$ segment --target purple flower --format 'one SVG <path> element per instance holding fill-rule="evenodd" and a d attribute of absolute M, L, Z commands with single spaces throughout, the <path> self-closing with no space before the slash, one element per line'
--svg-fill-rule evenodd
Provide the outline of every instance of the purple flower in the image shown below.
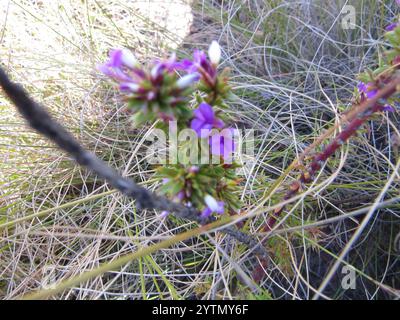
<path fill-rule="evenodd" d="M 385 105 L 384 105 L 382 110 L 385 111 L 389 112 L 393 112 L 395 111 L 394 107 L 388 104 L 387 104 Z"/>
<path fill-rule="evenodd" d="M 233 153 L 236 150 L 235 145 L 234 136 L 235 130 L 232 128 L 226 128 L 218 133 L 213 134 L 210 138 L 211 154 L 216 155 L 222 156 L 226 163 L 231 162 Z"/>
<path fill-rule="evenodd" d="M 144 79 L 145 75 L 143 71 L 139 68 L 139 64 L 137 60 L 133 54 L 129 51 L 125 49 L 115 49 L 110 51 L 109 56 L 109 60 L 105 63 L 98 66 L 99 71 L 118 82 L 119 82 L 121 91 L 130 92 L 138 92 L 140 88 L 139 83 Z"/>
<path fill-rule="evenodd" d="M 206 206 L 203 210 L 201 214 L 202 219 L 203 218 L 206 218 L 210 216 L 213 213 L 223 214 L 224 212 L 224 205 L 225 205 L 223 201 L 218 201 L 210 195 L 206 195 L 204 198 L 204 203 L 205 201 Z"/>
<path fill-rule="evenodd" d="M 185 196 L 185 192 L 182 190 L 180 191 L 175 195 L 173 199 L 177 202 L 182 202 L 184 200 Z"/>
<path fill-rule="evenodd" d="M 385 30 L 388 31 L 393 31 L 398 25 L 398 23 L 393 23 L 389 24 L 388 26 L 386 26 Z"/>
<path fill-rule="evenodd" d="M 359 92 L 365 95 L 367 99 L 371 99 L 372 98 L 377 94 L 378 90 L 376 89 L 370 88 L 374 86 L 373 85 L 372 83 L 368 83 L 366 84 L 362 82 L 360 82 L 357 87 L 358 87 Z"/>
<path fill-rule="evenodd" d="M 366 84 L 362 82 L 358 82 L 360 83 L 357 85 L 358 90 L 360 91 L 358 92 L 366 92 L 367 88 Z"/>
<path fill-rule="evenodd" d="M 194 117 L 191 123 L 191 129 L 195 131 L 199 137 L 204 138 L 209 137 L 209 143 L 211 151 L 211 154 L 216 155 L 222 156 L 226 160 L 232 159 L 232 154 L 235 150 L 234 137 L 234 129 L 230 128 L 226 128 L 220 131 L 212 131 L 212 129 L 222 129 L 224 126 L 224 122 L 216 117 L 212 107 L 204 102 L 199 105 L 199 108 L 194 111 Z"/>
<path fill-rule="evenodd" d="M 205 138 L 205 137 L 209 136 L 211 129 L 216 128 L 222 128 L 224 125 L 223 121 L 216 117 L 213 109 L 208 103 L 203 102 L 199 105 L 198 109 L 194 110 L 194 117 L 191 122 L 191 129 L 195 131 L 199 137 Z"/>
<path fill-rule="evenodd" d="M 193 61 L 187 60 L 183 60 L 181 64 L 182 68 L 190 73 L 195 72 L 205 73 L 213 79 L 216 75 L 216 68 L 220 60 L 221 56 L 221 49 L 217 41 L 213 41 L 209 47 L 208 54 L 209 58 L 208 60 L 206 55 L 203 51 L 195 49 L 193 56 Z"/>
<path fill-rule="evenodd" d="M 364 98 L 370 99 L 374 97 L 377 94 L 378 90 L 376 89 L 372 89 L 370 88 L 374 85 L 372 83 L 368 83 L 366 84 L 362 82 L 360 82 L 357 87 L 358 87 L 359 92 L 362 94 L 362 99 L 366 99 Z M 387 104 L 383 106 L 382 107 L 382 111 L 393 112 L 395 111 L 394 107 L 388 104 Z"/>
<path fill-rule="evenodd" d="M 169 59 L 158 62 L 162 65 L 161 66 L 162 69 L 167 71 L 168 72 L 173 72 L 177 70 L 183 70 L 181 63 L 182 62 L 178 62 L 176 58 L 176 54 L 174 52 L 170 57 Z"/>
<path fill-rule="evenodd" d="M 151 76 L 151 78 L 155 81 L 159 79 L 163 72 L 173 73 L 177 70 L 185 70 L 184 65 L 183 67 L 182 62 L 178 62 L 176 59 L 176 55 L 174 52 L 169 59 L 165 60 L 158 60 L 154 61 L 154 65 L 150 72 Z"/>
<path fill-rule="evenodd" d="M 181 63 L 181 67 L 189 73 L 191 73 L 198 72 L 199 68 L 206 67 L 208 62 L 207 59 L 206 55 L 203 51 L 196 49 L 195 48 L 193 55 L 193 60 L 184 59 Z"/>
<path fill-rule="evenodd" d="M 199 73 L 207 84 L 211 85 L 215 85 L 217 73 L 216 64 L 211 62 L 203 51 L 195 49 L 192 61 L 186 59 L 181 62 L 181 68 L 185 70 L 189 73 Z M 217 58 L 215 53 L 215 57 L 212 58 L 216 61 Z M 214 49 L 210 51 L 215 51 L 215 47 Z"/>
<path fill-rule="evenodd" d="M 129 106 L 137 112 L 146 115 L 145 119 L 159 117 L 163 122 L 167 122 L 177 119 L 183 115 L 189 114 L 189 108 L 186 104 L 188 97 L 188 92 L 185 90 L 199 80 L 200 74 L 194 72 L 184 76 L 178 80 L 176 70 L 184 70 L 184 65 L 176 60 L 176 56 L 174 53 L 170 58 L 163 60 L 157 60 L 153 61 L 151 68 L 147 69 L 142 68 L 132 53 L 125 49 L 115 49 L 110 51 L 108 61 L 97 67 L 100 71 L 118 83 L 120 91 L 123 92 L 132 104 Z M 139 122 L 142 117 L 138 116 Z"/>
<path fill-rule="evenodd" d="M 368 99 L 370 99 L 374 97 L 377 93 L 379 91 L 376 89 L 372 89 L 374 90 L 369 90 L 365 93 Z"/>

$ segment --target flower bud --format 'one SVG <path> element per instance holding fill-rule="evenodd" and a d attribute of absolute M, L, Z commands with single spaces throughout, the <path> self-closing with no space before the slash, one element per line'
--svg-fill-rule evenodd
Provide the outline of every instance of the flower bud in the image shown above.
<path fill-rule="evenodd" d="M 178 80 L 176 84 L 178 88 L 182 90 L 187 88 L 191 86 L 194 83 L 199 80 L 200 76 L 198 73 L 194 73 L 186 75 Z"/>
<path fill-rule="evenodd" d="M 214 198 L 210 195 L 206 195 L 204 198 L 204 200 L 206 204 L 212 211 L 216 211 L 218 208 L 218 204 L 215 198 Z"/>
<path fill-rule="evenodd" d="M 136 58 L 132 52 L 126 49 L 122 49 L 121 60 L 124 65 L 129 68 L 134 68 L 138 66 L 139 64 L 138 60 Z"/>
<path fill-rule="evenodd" d="M 219 202 L 214 198 L 210 195 L 206 195 L 204 198 L 204 200 L 208 208 L 213 212 L 215 212 L 221 214 L 224 212 L 224 203 L 221 201 Z"/>
<path fill-rule="evenodd" d="M 199 167 L 194 165 L 195 166 L 191 166 L 188 170 L 188 172 L 194 174 L 199 172 L 200 170 L 200 168 Z"/>
<path fill-rule="evenodd" d="M 151 78 L 154 80 L 159 80 L 157 79 L 161 76 L 163 69 L 163 63 L 160 62 L 153 66 L 150 72 Z"/>
<path fill-rule="evenodd" d="M 138 84 L 131 82 L 127 82 L 125 83 L 121 83 L 119 87 L 121 91 L 126 91 L 135 93 L 138 92 L 138 91 L 140 87 Z"/>
<path fill-rule="evenodd" d="M 219 64 L 221 56 L 221 49 L 217 41 L 213 40 L 211 44 L 208 51 L 209 58 L 212 64 L 217 65 Z"/>

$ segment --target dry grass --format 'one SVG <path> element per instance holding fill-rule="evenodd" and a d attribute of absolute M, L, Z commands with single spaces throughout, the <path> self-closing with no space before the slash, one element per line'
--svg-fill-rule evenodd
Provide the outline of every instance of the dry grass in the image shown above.
<path fill-rule="evenodd" d="M 7 1 L 0 2 L 1 25 L 0 34 L 2 61 L 16 80 L 20 82 L 90 149 L 123 173 L 153 190 L 158 186 L 152 179 L 153 168 L 143 159 L 147 148 L 143 142 L 150 128 L 133 128 L 115 91 L 96 72 L 95 65 L 104 59 L 109 48 L 121 46 L 130 47 L 144 63 L 155 56 L 165 56 L 170 49 L 177 49 L 180 55 L 189 54 L 192 47 L 204 47 L 213 39 L 218 39 L 224 48 L 224 65 L 232 69 L 235 100 L 230 103 L 232 121 L 242 127 L 255 129 L 257 150 L 251 165 L 247 167 L 241 196 L 246 205 L 243 209 L 255 217 L 248 221 L 244 231 L 255 234 L 272 206 L 279 203 L 285 187 L 298 173 L 294 171 L 283 177 L 284 170 L 319 134 L 339 120 L 339 114 L 349 107 L 356 74 L 367 67 L 374 67 L 381 49 L 383 28 L 399 10 L 389 1 L 352 2 L 357 8 L 357 29 L 344 31 L 340 25 L 340 9 L 345 1 L 221 1 L 130 1 L 126 0 L 50 1 Z M 321 297 L 337 299 L 361 298 L 366 299 L 393 298 L 399 288 L 399 217 L 398 166 L 399 112 L 378 118 L 329 161 L 316 182 L 303 192 L 283 216 L 280 231 L 267 241 L 273 260 L 264 282 L 258 288 L 254 284 L 242 285 L 237 276 L 250 275 L 255 261 L 243 247 L 218 233 L 205 234 L 142 257 L 114 272 L 109 272 L 63 292 L 58 298 L 96 299 L 141 298 L 185 299 L 190 297 L 226 299 L 259 298 L 311 299 L 325 280 L 328 284 Z M 16 225 L 0 232 L 0 296 L 6 299 L 16 297 L 47 284 L 74 276 L 120 256 L 185 231 L 194 226 L 179 220 L 161 220 L 155 212 L 137 212 L 133 203 L 108 189 L 106 185 L 72 163 L 53 146 L 26 127 L 7 101 L 0 96 L 0 174 L 0 223 L 47 210 L 49 214 Z M 341 288 L 341 264 L 329 277 L 329 271 L 341 257 L 357 271 L 356 291 Z M 267 192 L 279 178 L 283 179 L 274 192 Z"/>

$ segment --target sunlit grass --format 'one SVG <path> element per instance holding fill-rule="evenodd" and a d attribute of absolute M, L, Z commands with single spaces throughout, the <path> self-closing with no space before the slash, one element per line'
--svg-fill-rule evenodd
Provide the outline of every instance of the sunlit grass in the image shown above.
<path fill-rule="evenodd" d="M 251 283 L 251 274 L 256 261 L 244 247 L 219 233 L 205 233 L 190 223 L 177 219 L 161 220 L 157 213 L 148 211 L 137 212 L 133 203 L 108 188 L 105 184 L 75 165 L 52 145 L 27 128 L 4 97 L 0 96 L 0 296 L 4 298 L 20 297 L 33 290 L 41 290 L 48 279 L 57 283 L 53 292 L 43 291 L 38 298 L 55 292 L 57 298 L 94 299 L 98 298 L 183 299 L 195 296 L 206 299 L 274 298 L 301 299 L 312 298 L 344 248 L 347 254 L 344 263 L 354 266 L 359 278 L 356 291 L 346 292 L 340 286 L 340 269 L 321 296 L 327 298 L 390 298 L 400 286 L 398 279 L 398 243 L 394 242 L 399 229 L 398 183 L 399 177 L 394 136 L 398 136 L 398 112 L 378 118 L 328 162 L 317 181 L 295 199 L 281 218 L 281 227 L 267 243 L 273 261 L 262 284 Z M 96 64 L 103 60 L 110 48 L 121 46 L 131 48 L 143 63 L 156 56 L 163 56 L 176 47 L 180 56 L 189 55 L 193 47 L 206 47 L 211 40 L 218 39 L 224 51 L 222 67 L 231 68 L 234 95 L 228 113 L 238 127 L 255 129 L 256 152 L 251 166 L 246 167 L 241 197 L 245 204 L 242 211 L 253 217 L 245 222 L 244 231 L 263 237 L 259 230 L 266 214 L 279 205 L 286 185 L 298 175 L 297 168 L 289 166 L 318 136 L 337 122 L 341 113 L 349 108 L 357 73 L 365 68 L 375 66 L 380 47 L 383 28 L 398 11 L 391 1 L 352 1 L 357 10 L 357 27 L 353 30 L 342 30 L 340 22 L 340 8 L 344 1 L 224 1 L 224 8 L 217 5 L 217 1 L 197 1 L 185 6 L 183 1 L 174 1 L 180 9 L 161 10 L 163 1 L 137 2 L 133 7 L 123 0 L 51 1 L 51 5 L 43 6 L 40 1 L 2 1 L 0 8 L 4 20 L 0 32 L 2 61 L 14 79 L 22 83 L 38 101 L 42 102 L 84 145 L 125 175 L 153 190 L 157 187 L 152 177 L 153 169 L 143 160 L 146 150 L 143 138 L 150 128 L 133 128 L 116 92 L 96 71 Z M 388 201 L 371 215 L 366 228 L 352 248 L 345 247 L 383 188 L 388 188 L 383 200 Z M 391 174 L 395 179 L 386 185 Z"/>

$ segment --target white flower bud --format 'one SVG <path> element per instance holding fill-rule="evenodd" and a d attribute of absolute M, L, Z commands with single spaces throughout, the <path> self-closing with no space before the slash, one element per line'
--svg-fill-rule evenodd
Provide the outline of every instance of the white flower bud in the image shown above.
<path fill-rule="evenodd" d="M 133 68 L 138 66 L 139 64 L 139 62 L 131 51 L 126 49 L 122 49 L 122 54 L 121 59 L 123 64 L 129 68 Z"/>
<path fill-rule="evenodd" d="M 120 90 L 123 91 L 127 91 L 137 93 L 140 88 L 140 86 L 138 84 L 130 82 L 125 82 L 127 83 L 121 83 L 120 86 Z"/>
<path fill-rule="evenodd" d="M 215 212 L 216 211 L 218 211 L 220 207 L 216 199 L 214 198 L 210 195 L 206 195 L 204 198 L 204 200 L 209 209 L 210 209 Z"/>
<path fill-rule="evenodd" d="M 213 40 L 209 48 L 208 53 L 211 63 L 215 65 L 218 65 L 220 61 L 221 55 L 221 49 L 217 41 Z"/>
<path fill-rule="evenodd" d="M 158 63 L 154 66 L 153 66 L 150 72 L 150 74 L 152 79 L 156 79 L 159 75 L 162 67 L 162 64 L 160 63 Z"/>
<path fill-rule="evenodd" d="M 197 73 L 193 73 L 184 76 L 178 80 L 176 84 L 179 89 L 185 89 L 190 86 L 199 79 L 199 74 Z"/>

